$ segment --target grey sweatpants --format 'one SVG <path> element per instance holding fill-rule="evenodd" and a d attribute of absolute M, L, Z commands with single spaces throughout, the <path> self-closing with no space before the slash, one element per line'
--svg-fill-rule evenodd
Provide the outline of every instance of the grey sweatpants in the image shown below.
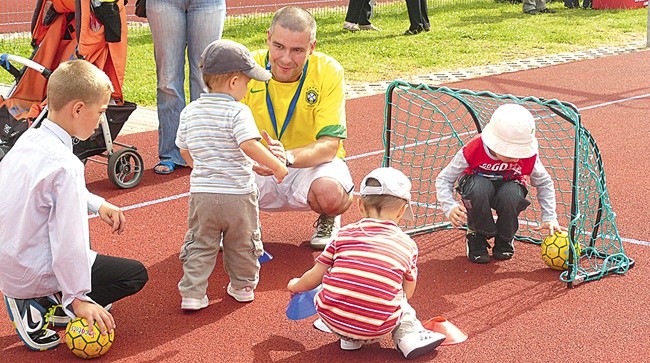
<path fill-rule="evenodd" d="M 179 256 L 182 263 L 184 274 L 177 286 L 182 297 L 201 299 L 206 295 L 208 280 L 215 266 L 221 240 L 223 240 L 223 263 L 233 289 L 241 289 L 247 287 L 255 288 L 258 282 L 260 266 L 258 258 L 263 252 L 259 220 L 258 195 L 258 191 L 248 194 L 191 193 L 189 200 L 188 228 Z"/>

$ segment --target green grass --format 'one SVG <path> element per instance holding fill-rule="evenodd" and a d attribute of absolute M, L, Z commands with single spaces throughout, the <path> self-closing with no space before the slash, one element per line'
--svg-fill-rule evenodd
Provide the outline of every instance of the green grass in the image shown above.
<path fill-rule="evenodd" d="M 348 83 L 381 81 L 446 70 L 493 64 L 509 60 L 595 48 L 602 46 L 618 46 L 645 40 L 647 9 L 625 10 L 599 10 L 565 9 L 560 1 L 548 5 L 558 13 L 533 16 L 523 14 L 521 5 L 487 0 L 477 0 L 468 4 L 439 6 L 430 9 L 431 32 L 410 36 L 400 35 L 409 27 L 404 3 L 386 4 L 378 7 L 372 22 L 383 31 L 350 33 L 341 29 L 344 15 L 340 12 L 318 14 L 317 50 L 333 56 L 344 66 Z M 155 69 L 151 39 L 148 28 L 130 30 L 127 67 L 124 91 L 126 99 L 144 106 L 155 105 Z M 258 17 L 252 22 L 233 18 L 227 20 L 223 36 L 243 43 L 252 50 L 266 47 L 265 39 L 270 17 Z M 4 51 L 29 56 L 29 47 L 1 44 Z M 0 82 L 9 84 L 9 77 L 2 73 Z"/>

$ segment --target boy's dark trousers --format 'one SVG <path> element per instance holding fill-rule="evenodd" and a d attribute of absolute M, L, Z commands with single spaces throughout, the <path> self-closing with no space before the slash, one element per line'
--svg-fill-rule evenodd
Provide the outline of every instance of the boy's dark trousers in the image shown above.
<path fill-rule="evenodd" d="M 345 21 L 361 25 L 367 25 L 371 24 L 369 20 L 371 18 L 373 11 L 370 0 L 352 0 L 349 2 L 348 9 L 346 15 Z"/>
<path fill-rule="evenodd" d="M 458 189 L 467 212 L 467 222 L 468 228 L 488 238 L 496 237 L 504 241 L 512 241 L 518 229 L 518 215 L 531 204 L 526 198 L 528 191 L 524 185 L 517 181 L 492 181 L 482 176 L 476 175 L 465 175 L 459 179 Z M 494 208 L 498 217 L 495 223 L 492 213 Z"/>
<path fill-rule="evenodd" d="M 406 0 L 407 12 L 409 17 L 410 25 L 409 30 L 415 31 L 418 30 L 422 31 L 425 28 L 429 29 L 430 25 L 428 14 L 427 0 Z"/>
<path fill-rule="evenodd" d="M 146 269 L 142 263 L 138 261 L 129 259 L 98 254 L 91 270 L 91 279 L 92 291 L 87 295 L 102 307 L 140 291 L 148 280 L 148 274 Z"/>

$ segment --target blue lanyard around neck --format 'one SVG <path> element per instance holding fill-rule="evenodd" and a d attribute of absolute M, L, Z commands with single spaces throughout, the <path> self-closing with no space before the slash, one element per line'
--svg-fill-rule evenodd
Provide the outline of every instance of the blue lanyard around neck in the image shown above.
<path fill-rule="evenodd" d="M 290 122 L 296 107 L 297 102 L 306 77 L 307 70 L 309 61 L 307 61 L 304 66 L 298 87 L 291 101 L 281 130 L 278 132 L 277 122 L 273 106 L 268 87 L 268 80 L 265 84 L 266 88 L 266 101 L 267 107 L 272 124 L 278 140 L 280 140 Z M 268 53 L 267 56 L 266 69 L 270 71 L 271 69 L 270 61 L 268 59 Z"/>

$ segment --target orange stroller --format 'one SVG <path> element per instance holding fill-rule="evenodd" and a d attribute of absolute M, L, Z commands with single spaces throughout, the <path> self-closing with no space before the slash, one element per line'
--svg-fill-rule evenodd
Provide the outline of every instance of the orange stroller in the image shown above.
<path fill-rule="evenodd" d="M 126 14 L 123 0 L 38 0 L 32 21 L 32 41 L 33 51 L 30 59 L 8 54 L 0 54 L 0 65 L 12 74 L 15 81 L 7 97 L 0 96 L 0 160 L 11 148 L 20 135 L 29 127 L 38 127 L 47 114 L 46 88 L 49 75 L 62 62 L 73 59 L 85 59 L 104 71 L 112 81 L 114 89 L 109 107 L 95 133 L 87 140 L 73 140 L 73 152 L 83 161 L 90 160 L 106 164 L 109 178 L 117 187 L 132 188 L 140 182 L 144 172 L 143 161 L 135 147 L 118 143 L 114 141 L 131 114 L 137 108 L 134 103 L 124 101 L 122 90 L 125 70 L 127 38 Z M 106 161 L 90 158 L 94 156 L 102 156 Z M 21 64 L 20 69 L 13 64 Z M 115 149 L 115 145 L 122 147 Z"/>

